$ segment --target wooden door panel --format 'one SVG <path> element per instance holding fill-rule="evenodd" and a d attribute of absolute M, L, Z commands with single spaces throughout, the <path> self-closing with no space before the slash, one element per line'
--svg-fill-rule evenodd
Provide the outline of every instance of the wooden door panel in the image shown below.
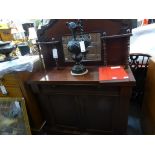
<path fill-rule="evenodd" d="M 87 129 L 101 130 L 108 131 L 112 131 L 113 125 L 113 120 L 115 113 L 115 109 L 114 109 L 116 106 L 119 102 L 119 97 L 115 96 L 117 97 L 103 96 L 99 96 L 96 95 L 92 96 L 83 96 L 79 97 L 81 98 L 82 105 L 83 103 L 84 113 L 85 125 Z"/>
<path fill-rule="evenodd" d="M 53 109 L 55 124 L 55 125 L 59 125 L 72 126 L 77 127 L 79 123 L 78 117 L 79 118 L 78 114 L 79 114 L 78 108 L 78 104 L 77 97 L 73 95 L 72 96 L 66 95 L 50 95 L 50 99 L 49 104 L 50 104 L 50 108 Z"/>

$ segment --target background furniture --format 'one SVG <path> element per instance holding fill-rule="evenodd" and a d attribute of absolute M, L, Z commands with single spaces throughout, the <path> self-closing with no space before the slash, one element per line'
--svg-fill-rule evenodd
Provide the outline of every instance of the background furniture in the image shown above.
<path fill-rule="evenodd" d="M 149 54 L 137 53 L 130 53 L 129 58 L 129 65 L 131 69 L 136 80 L 136 85 L 133 89 L 131 101 L 135 103 L 135 102 L 141 106 L 143 101 L 143 98 L 145 90 L 145 83 L 148 66 L 148 63 L 151 56 Z"/>
<path fill-rule="evenodd" d="M 11 135 L 9 134 L 18 135 L 24 135 L 31 134 L 28 117 L 27 114 L 24 98 L 8 97 L 3 97 L 5 98 L 0 98 L 0 135 L 4 134 Z"/>
<path fill-rule="evenodd" d="M 145 134 L 155 134 L 155 94 L 154 96 L 155 88 L 155 73 L 154 75 L 155 69 L 155 59 L 153 56 L 151 59 L 150 57 L 148 68 L 146 79 L 145 88 L 144 100 L 142 108 L 143 113 L 142 118 L 142 126 Z"/>
<path fill-rule="evenodd" d="M 36 131 L 40 131 L 44 123 L 44 121 L 41 115 L 35 98 L 33 95 L 31 90 L 27 84 L 26 86 L 26 82 L 31 75 L 32 74 L 37 71 L 40 70 L 40 65 L 39 58 L 37 61 L 36 59 L 33 65 L 33 69 L 32 72 L 28 72 L 26 69 L 25 71 L 19 68 L 19 69 L 23 71 L 18 71 L 18 67 L 14 65 L 12 65 L 12 72 L 11 70 L 9 66 L 8 64 L 8 66 L 9 68 L 3 68 L 3 70 L 0 70 L 1 74 L 0 80 L 0 84 L 4 85 L 7 91 L 7 94 L 2 94 L 2 92 L 0 92 L 0 98 L 7 97 L 24 97 L 28 114 L 30 122 L 31 130 Z M 12 61 L 7 63 L 13 64 L 13 61 L 17 61 L 15 60 Z M 0 66 L 3 66 L 3 63 L 1 63 Z M 28 65 L 29 64 L 24 64 L 25 66 Z M 22 68 L 21 64 L 20 62 L 20 65 Z M 21 59 L 17 60 L 20 61 L 20 60 Z M 18 65 L 17 62 L 16 65 Z M 31 59 L 30 57 L 29 59 Z M 25 68 L 27 67 L 23 67 Z"/>

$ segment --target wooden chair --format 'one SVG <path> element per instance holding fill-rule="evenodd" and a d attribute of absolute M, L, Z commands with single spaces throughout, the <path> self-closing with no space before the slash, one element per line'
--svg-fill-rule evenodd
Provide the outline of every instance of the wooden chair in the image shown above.
<path fill-rule="evenodd" d="M 145 83 L 146 75 L 148 66 L 149 58 L 152 57 L 148 54 L 138 53 L 130 53 L 129 58 L 129 65 L 131 69 L 136 80 L 136 85 L 133 89 L 132 97 L 131 98 L 131 102 L 136 102 L 136 103 L 141 105 L 142 103 L 142 99 L 143 101 Z"/>

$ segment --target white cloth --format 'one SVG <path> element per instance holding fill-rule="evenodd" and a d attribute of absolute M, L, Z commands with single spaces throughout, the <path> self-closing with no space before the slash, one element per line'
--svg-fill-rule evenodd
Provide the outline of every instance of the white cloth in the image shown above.
<path fill-rule="evenodd" d="M 147 25 L 138 27 L 132 30 L 132 36 L 130 38 L 130 53 L 140 53 L 149 54 L 154 57 L 155 57 L 155 24 L 149 24 Z"/>
<path fill-rule="evenodd" d="M 38 61 L 39 57 L 40 56 L 36 56 L 36 55 L 34 56 L 19 56 L 19 58 L 11 61 L 8 61 L 0 63 L 0 77 L 1 77 L 5 74 L 15 71 L 27 71 L 32 72 L 33 70 L 33 66 L 36 61 Z"/>

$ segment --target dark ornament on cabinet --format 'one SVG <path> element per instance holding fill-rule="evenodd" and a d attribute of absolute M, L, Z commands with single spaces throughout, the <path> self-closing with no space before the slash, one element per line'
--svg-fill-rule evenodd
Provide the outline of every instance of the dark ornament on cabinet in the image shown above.
<path fill-rule="evenodd" d="M 81 63 L 82 60 L 86 55 L 88 51 L 87 52 L 87 47 L 91 44 L 90 39 L 89 37 L 84 35 L 83 33 L 84 29 L 83 31 L 83 25 L 82 20 L 78 20 L 77 22 L 67 22 L 66 24 L 71 31 L 72 35 L 72 39 L 68 42 L 67 46 L 68 50 L 72 55 L 72 59 L 75 61 L 75 65 L 72 67 L 71 74 L 74 75 L 83 75 L 87 73 L 88 71 L 85 66 Z M 80 38 L 77 38 L 77 34 L 78 30 L 80 33 Z"/>

